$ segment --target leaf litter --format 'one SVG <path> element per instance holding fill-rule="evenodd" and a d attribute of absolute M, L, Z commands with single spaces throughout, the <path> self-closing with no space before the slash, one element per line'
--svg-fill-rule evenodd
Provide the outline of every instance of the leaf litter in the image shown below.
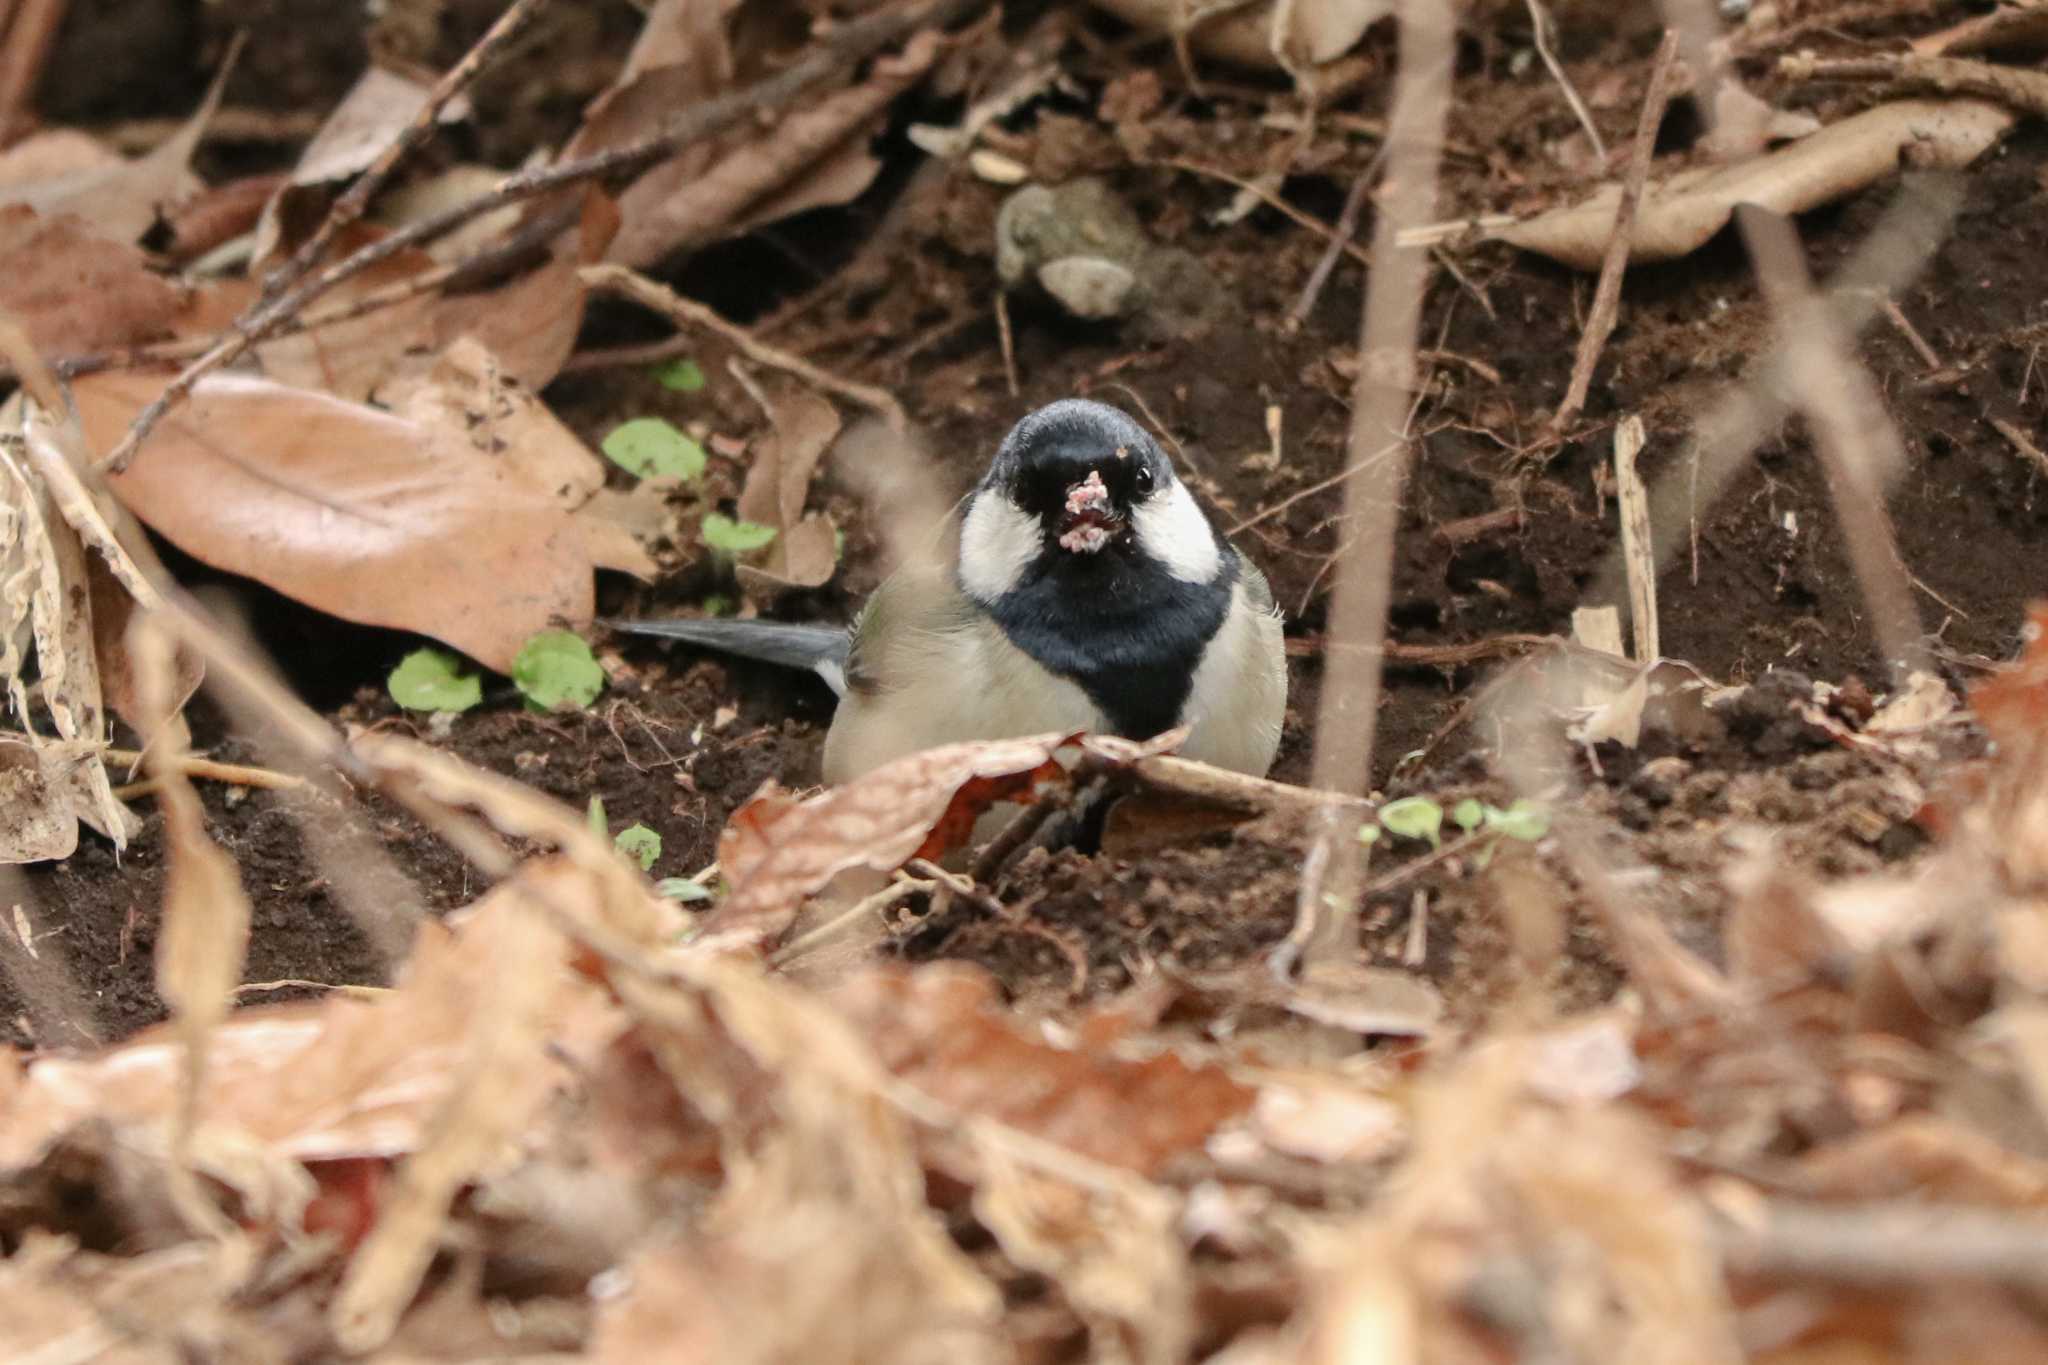
<path fill-rule="evenodd" d="M 1452 848 L 1374 850 L 1418 865 L 1416 909 L 1480 894 L 1511 923 L 1505 1003 L 1476 1019 L 1391 967 L 1283 983 L 1260 961 L 1203 976 L 1156 935 L 1082 943 L 1081 976 L 1127 972 L 1130 993 L 1065 1009 L 1019 1001 L 961 962 L 848 963 L 802 980 L 764 967 L 758 951 L 848 871 L 907 887 L 887 928 L 902 943 L 972 925 L 1060 947 L 1064 854 L 1032 849 L 982 889 L 912 855 L 943 856 L 988 801 L 1160 778 L 1139 754 L 1060 737 L 958 751 L 831 794 L 767 791 L 727 826 L 710 915 L 681 919 L 576 812 L 389 734 L 357 734 L 350 778 L 414 805 L 504 881 L 467 912 L 423 926 L 395 989 L 223 1013 L 244 911 L 235 873 L 178 776 L 179 735 L 163 736 L 166 919 L 153 941 L 175 1024 L 103 1051 L 0 1059 L 0 1232 L 12 1354 L 224 1350 L 253 1357 L 539 1354 L 860 1358 L 1599 1359 L 2026 1358 L 2044 1345 L 2022 1293 L 2038 1290 L 2047 939 L 2038 921 L 2040 649 L 1957 711 L 1953 689 L 1927 674 L 1876 700 L 1825 686 L 1708 693 L 1698 672 L 1585 668 L 1575 698 L 1601 710 L 1585 750 L 1637 774 L 1544 821 L 1487 867 Z M 516 362 L 466 324 L 434 335 L 407 374 L 347 380 L 353 365 L 203 382 L 116 485 L 138 515 L 227 559 L 247 530 L 194 505 L 222 462 L 250 484 L 293 484 L 255 524 L 361 511 L 343 459 L 295 461 L 288 436 L 328 412 L 355 463 L 409 491 L 426 475 L 380 452 L 399 443 L 457 485 L 383 521 L 470 549 L 504 497 L 552 528 L 592 517 L 605 469 L 534 397 L 575 326 Z M 1643 966 L 1597 1014 L 1570 1013 L 1546 987 L 1574 945 L 1546 902 L 1579 893 L 1559 852 L 1584 817 L 1640 819 L 1666 837 L 1742 841 L 1745 824 L 1701 814 L 1653 701 L 1686 695 L 1684 753 L 1764 729 L 1801 752 L 1801 780 L 1881 784 L 1884 831 L 1924 821 L 1934 846 L 1917 870 L 1862 866 L 1822 883 L 1761 844 L 1739 870 L 1719 848 L 1687 874 L 1726 880 L 1727 914 L 1670 949 L 1712 989 L 1665 990 Z M 87 440 L 46 437 L 29 477 L 41 526 L 67 528 L 76 546 L 0 561 L 115 583 L 118 506 L 95 505 L 49 461 L 86 463 L 152 392 L 139 372 L 78 382 Z M 1272 859 L 1291 889 L 1296 845 L 1268 790 L 1236 787 L 1252 828 L 1111 869 L 1129 896 L 1083 895 L 1097 921 L 1215 893 L 1219 860 Z M 827 499 L 812 473 L 838 419 L 775 409 L 735 510 L 786 546 Z M 9 659 L 10 690 L 78 710 L 59 652 L 133 675 L 131 715 L 167 717 L 188 690 L 160 641 L 111 652 L 97 618 L 37 639 L 40 672 Z M 430 630 L 497 667 L 543 627 L 472 582 Z M 280 566 L 285 591 L 341 615 L 343 570 Z M 1349 47 L 1376 8 L 1297 6 Z M 585 543 L 552 603 L 585 603 L 600 551 Z M 1510 808 L 1507 791 L 1430 792 L 1434 810 Z M 400 558 L 367 593 L 391 603 L 419 562 Z M 1997 740 L 1991 757 L 1955 764 L 1976 717 Z M 241 390 L 276 405 L 259 418 L 213 406 Z M 61 741 L 99 773 L 99 736 Z M 731 491 L 727 441 L 704 476 Z M 1761 797 L 1731 782 L 1720 796 L 1740 813 Z M 1624 867 L 1646 904 L 1670 889 Z M 1908 1216 L 1924 1236 L 1878 1236 Z"/>

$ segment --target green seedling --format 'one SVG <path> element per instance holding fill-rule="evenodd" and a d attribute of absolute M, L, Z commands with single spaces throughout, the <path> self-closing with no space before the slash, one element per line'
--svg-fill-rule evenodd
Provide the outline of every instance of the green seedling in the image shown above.
<path fill-rule="evenodd" d="M 1540 803 L 1520 797 L 1504 809 L 1468 797 L 1451 808 L 1447 818 L 1463 832 L 1463 840 L 1480 842 L 1475 857 L 1478 867 L 1488 866 L 1501 837 L 1529 843 L 1539 841 L 1549 832 L 1549 810 Z M 1380 809 L 1377 824 L 1367 823 L 1359 831 L 1360 842 L 1371 846 L 1383 832 L 1397 837 L 1427 840 L 1435 850 L 1443 848 L 1441 829 L 1446 813 L 1440 804 L 1426 797 L 1408 797 L 1388 803 Z"/>
<path fill-rule="evenodd" d="M 665 420 L 651 417 L 628 420 L 604 438 L 601 448 L 608 458 L 637 477 L 669 476 L 692 483 L 703 475 L 707 464 L 706 453 L 698 442 Z"/>
<path fill-rule="evenodd" d="M 662 853 L 662 840 L 657 832 L 641 823 L 636 823 L 621 831 L 612 841 L 616 850 L 638 864 L 642 873 L 650 871 Z"/>
<path fill-rule="evenodd" d="M 683 904 L 706 902 L 714 899 L 714 893 L 695 879 L 684 877 L 663 878 L 656 883 L 656 890 L 659 895 Z"/>
<path fill-rule="evenodd" d="M 407 655 L 387 677 L 387 690 L 396 703 L 407 710 L 462 712 L 478 705 L 482 698 L 481 678 L 476 672 L 465 670 L 463 660 L 449 651 L 431 647 L 423 647 Z"/>
<path fill-rule="evenodd" d="M 1400 799 L 1383 806 L 1379 812 L 1379 822 L 1389 833 L 1397 836 L 1427 840 L 1433 848 L 1441 845 L 1440 832 L 1444 816 L 1443 807 L 1428 798 L 1418 796 Z"/>
<path fill-rule="evenodd" d="M 513 662 L 512 677 L 514 683 L 532 708 L 545 711 L 561 708 L 582 709 L 594 701 L 605 685 L 606 677 L 586 642 L 567 630 L 545 630 L 530 638 Z"/>
<path fill-rule="evenodd" d="M 706 385 L 706 377 L 696 362 L 688 358 L 676 358 L 653 368 L 653 377 L 666 389 L 677 392 L 692 393 L 701 391 Z"/>
<path fill-rule="evenodd" d="M 764 548 L 774 541 L 777 533 L 775 528 L 744 520 L 736 520 L 716 512 L 705 515 L 700 526 L 701 539 L 709 547 L 725 555 L 736 556 Z"/>
<path fill-rule="evenodd" d="M 593 794 L 589 799 L 586 810 L 586 823 L 591 833 L 601 839 L 609 836 L 608 819 L 604 802 L 600 796 Z"/>

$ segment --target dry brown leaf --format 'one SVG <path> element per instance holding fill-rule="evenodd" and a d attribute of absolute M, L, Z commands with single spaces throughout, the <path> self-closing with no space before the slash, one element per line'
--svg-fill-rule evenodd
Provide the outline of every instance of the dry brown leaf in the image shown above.
<path fill-rule="evenodd" d="M 429 98 L 429 87 L 421 81 L 372 65 L 364 72 L 302 152 L 287 181 L 268 202 L 257 229 L 252 274 L 259 275 L 295 246 L 286 240 L 303 222 L 309 231 L 322 215 L 331 187 L 367 169 L 412 121 Z M 440 114 L 443 124 L 467 117 L 467 102 L 457 97 Z"/>
<path fill-rule="evenodd" d="M 422 294 L 365 315 L 274 338 L 255 348 L 265 374 L 278 382 L 358 402 L 374 396 L 399 369 L 409 353 L 430 351 L 436 338 L 436 300 L 432 294 Z M 432 258 L 421 249 L 400 250 L 322 296 L 320 308 L 337 307 L 397 285 L 435 267 Z M 335 253 L 344 256 L 386 235 L 373 225 L 356 223 L 337 234 Z"/>
<path fill-rule="evenodd" d="M 124 164 L 124 158 L 110 146 L 82 131 L 66 128 L 53 128 L 38 132 L 0 151 L 0 196 L 11 190 Z"/>
<path fill-rule="evenodd" d="M 338 1343 L 346 1350 L 359 1353 L 383 1345 L 417 1292 L 440 1243 L 442 1226 L 459 1189 L 503 1162 L 548 1092 L 531 1081 L 547 1060 L 551 1017 L 567 978 L 568 943 L 535 909 L 522 905 L 506 905 L 485 921 L 469 920 L 474 968 L 491 989 L 469 1016 L 447 1088 L 435 1106 L 419 1143 L 398 1172 L 392 1196 L 348 1267 L 327 1312 Z"/>
<path fill-rule="evenodd" d="M 240 1010 L 216 1031 L 201 1104 L 209 1126 L 240 1132 L 280 1157 L 307 1163 L 401 1156 L 417 1148 L 430 1118 L 452 1087 L 471 1023 L 491 1011 L 505 984 L 491 974 L 502 924 L 531 914 L 522 897 L 536 889 L 565 898 L 592 894 L 583 874 L 553 862 L 534 864 L 474 905 L 454 932 L 434 922 L 424 926 L 398 988 L 369 1000 L 340 995 L 318 1002 Z M 29 1166 L 76 1123 L 99 1117 L 119 1128 L 163 1126 L 175 1111 L 182 1046 L 166 1025 L 94 1056 L 45 1055 L 32 1060 L 0 1127 L 0 1170 Z M 562 1058 L 592 1054 L 617 1028 L 615 1008 L 568 968 L 566 951 L 543 971 L 553 986 L 548 1008 L 559 1053 L 536 1048 L 520 1074 L 520 1102 L 529 1114 L 571 1076 Z"/>
<path fill-rule="evenodd" d="M 22 205 L 0 206 L 0 311 L 15 316 L 39 350 L 52 357 L 82 355 L 128 347 L 163 336 L 187 305 L 187 292 L 148 268 L 143 254 L 134 247 L 101 236 L 81 218 L 68 214 L 47 218 Z"/>
<path fill-rule="evenodd" d="M 369 167 L 412 121 L 427 102 L 430 91 L 425 82 L 373 65 L 364 72 L 301 154 L 292 174 L 294 184 L 309 185 L 346 179 Z M 458 99 L 440 113 L 443 124 L 467 118 L 467 103 Z"/>
<path fill-rule="evenodd" d="M 627 1263 L 625 1295 L 602 1305 L 588 1359 L 608 1365 L 635 1365 L 658 1360 L 730 1362 L 734 1365 L 776 1365 L 796 1359 L 888 1360 L 927 1365 L 1007 1360 L 983 1323 L 962 1315 L 934 1313 L 926 1287 L 901 1255 L 892 1255 L 874 1221 L 842 1200 L 822 1199 L 800 1205 L 755 1199 L 706 1237 L 647 1247 Z M 807 1229 L 802 1238 L 779 1237 L 773 1229 L 796 1223 Z"/>
<path fill-rule="evenodd" d="M 141 1254 L 101 1255 L 79 1250 L 71 1239 L 31 1229 L 17 1253 L 0 1264 L 0 1298 L 9 1308 L 0 1318 L 0 1359 L 21 1363 L 92 1362 L 96 1365 L 176 1365 L 191 1342 L 204 1340 L 225 1359 L 260 1359 L 276 1350 L 276 1343 L 246 1321 L 234 1321 L 226 1307 L 235 1287 L 235 1258 L 216 1244 L 190 1242 Z"/>
<path fill-rule="evenodd" d="M 778 214 L 847 201 L 866 187 L 880 166 L 871 156 L 850 177 L 838 157 L 849 140 L 862 136 L 900 94 L 922 79 L 940 54 L 942 35 L 928 31 L 914 36 L 900 54 L 877 59 L 865 83 L 816 100 L 779 120 L 770 134 L 730 151 L 708 168 L 674 162 L 656 166 L 620 196 L 621 227 L 607 258 L 638 268 L 649 266 L 674 251 L 760 224 L 756 209 L 772 201 Z M 807 177 L 815 168 L 830 172 L 813 181 Z"/>
<path fill-rule="evenodd" d="M 993 1285 L 954 1247 L 930 1207 L 912 1133 L 897 1107 L 881 1098 L 890 1082 L 848 1023 L 818 1000 L 737 960 L 693 956 L 679 962 L 677 986 L 622 979 L 618 985 L 660 1070 L 633 1074 L 641 1089 L 669 1088 L 718 1128 L 727 1182 L 689 1241 L 654 1247 L 630 1264 L 630 1289 L 601 1313 L 594 1355 L 612 1362 L 670 1357 L 702 1343 L 719 1360 L 768 1362 L 814 1357 L 827 1342 L 833 1359 L 981 1360 L 993 1349 L 985 1334 L 1001 1301 Z"/>
<path fill-rule="evenodd" d="M 1192 50 L 1238 66 L 1265 69 L 1322 65 L 1350 51 L 1372 24 L 1396 11 L 1394 0 L 1298 0 L 1294 3 L 1190 3 L 1186 0 L 1092 0 L 1098 7 L 1144 32 L 1169 35 L 1185 24 Z"/>
<path fill-rule="evenodd" d="M 35 744 L 0 731 L 0 865 L 66 859 L 76 848 L 81 810 L 75 785 L 65 778 L 72 765 L 87 762 L 97 765 L 97 754 L 71 752 L 56 744 Z"/>
<path fill-rule="evenodd" d="M 616 528 L 572 515 L 553 492 L 536 489 L 465 425 L 431 425 L 261 379 L 213 375 L 162 424 L 130 468 L 112 482 L 124 506 L 179 547 L 216 567 L 251 576 L 300 601 L 350 620 L 411 630 L 440 639 L 494 669 L 506 672 L 527 638 L 559 621 L 583 622 L 593 614 L 593 567 L 646 573 L 650 561 Z M 74 388 L 89 439 L 108 449 L 162 386 L 158 376 L 133 373 L 84 376 Z"/>
<path fill-rule="evenodd" d="M 169 240 L 162 249 L 165 257 L 175 264 L 188 264 L 251 231 L 259 221 L 264 207 L 288 180 L 282 173 L 266 173 L 247 176 L 198 192 L 169 215 Z"/>
<path fill-rule="evenodd" d="M 2048 1163 L 2007 1149 L 1986 1134 L 1935 1115 L 1916 1114 L 1903 1117 L 1873 1131 L 1860 1132 L 1805 1154 L 1788 1173 L 1784 1188 L 1816 1198 L 1868 1200 L 1901 1197 L 2009 1208 L 2048 1208 Z"/>
<path fill-rule="evenodd" d="M 434 329 L 439 347 L 444 349 L 461 336 L 472 337 L 497 357 L 503 371 L 537 393 L 555 378 L 574 349 L 583 321 L 587 291 L 579 270 L 602 259 L 620 226 L 619 210 L 613 201 L 595 189 L 587 190 L 578 227 L 555 241 L 549 262 L 492 291 L 444 298 L 435 304 Z"/>
<path fill-rule="evenodd" d="M 160 214 L 190 198 L 202 185 L 188 165 L 219 103 L 228 72 L 224 69 L 216 78 L 195 114 L 170 138 L 139 159 L 107 162 L 90 159 L 73 143 L 54 162 L 72 167 L 50 177 L 0 186 L 0 207 L 23 204 L 50 218 L 68 212 L 90 223 L 99 234 L 121 243 L 134 243 L 157 222 Z"/>
<path fill-rule="evenodd" d="M 775 403 L 771 413 L 772 433 L 757 449 L 736 509 L 740 518 L 776 528 L 777 533 L 760 568 L 743 565 L 738 570 L 742 584 L 748 587 L 816 587 L 829 580 L 837 565 L 837 537 L 831 520 L 821 514 L 806 518 L 803 512 L 814 470 L 841 430 L 841 420 L 831 404 L 813 392 L 797 391 Z"/>
<path fill-rule="evenodd" d="M 6 780 L 25 804 L 10 813 L 11 836 L 0 849 L 22 853 L 20 858 L 0 856 L 2 862 L 67 856 L 75 844 L 75 825 L 68 836 L 53 833 L 66 819 L 83 820 L 124 848 L 135 821 L 115 797 L 97 755 L 106 741 L 107 725 L 94 632 L 87 551 L 33 467 L 0 446 L 0 684 L 18 717 L 31 715 L 24 681 L 28 643 L 33 642 L 40 706 L 54 739 L 32 726 L 23 742 L 41 752 L 32 756 L 10 753 Z M 0 410 L 0 424 L 18 427 L 31 444 L 46 441 L 45 424 L 23 421 L 30 404 L 19 394 Z M 17 328 L 1 325 L 0 349 L 31 361 L 35 355 Z"/>
<path fill-rule="evenodd" d="M 878 967 L 858 973 L 829 992 L 830 1001 L 870 1042 L 882 1065 L 912 1087 L 964 1116 L 989 1118 L 1116 1169 L 1150 1177 L 1175 1158 L 1197 1150 L 1221 1125 L 1248 1112 L 1255 1093 L 1215 1066 L 1189 1063 L 1170 1051 L 1128 1060 L 1103 1051 L 1063 1048 L 1023 1028 L 1001 1008 L 993 978 L 975 967 L 941 962 L 911 969 Z"/>
<path fill-rule="evenodd" d="M 1027 800 L 1045 784 L 1064 785 L 1067 775 L 1053 755 L 1075 737 L 1049 734 L 1012 740 L 960 743 L 909 755 L 835 788 L 799 800 L 771 782 L 732 815 L 719 840 L 719 865 L 732 890 L 706 926 L 710 930 L 745 929 L 768 941 L 778 935 L 804 900 L 853 868 L 888 873 L 916 856 L 935 857 L 964 838 L 978 815 L 1000 800 Z"/>
<path fill-rule="evenodd" d="M 2016 117 L 2010 110 L 1986 102 L 1909 100 L 1884 104 L 1833 124 L 1795 143 L 1736 165 L 1696 168 L 1645 188 L 1632 231 L 1630 260 L 1640 262 L 1675 259 L 1693 251 L 1726 226 L 1737 204 L 1752 203 L 1787 216 L 1824 204 L 1895 174 L 1904 158 L 1919 166 L 1960 167 L 1968 164 L 2001 139 Z M 1581 270 L 1599 268 L 1623 187 L 1613 182 L 1584 201 L 1488 232 L 1489 237 L 1549 256 Z"/>

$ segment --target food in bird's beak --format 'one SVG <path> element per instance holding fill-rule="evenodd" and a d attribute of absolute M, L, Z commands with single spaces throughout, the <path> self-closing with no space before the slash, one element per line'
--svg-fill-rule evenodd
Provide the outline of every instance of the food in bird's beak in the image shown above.
<path fill-rule="evenodd" d="M 1092 554 L 1098 552 L 1108 544 L 1119 521 L 1112 504 L 1109 492 L 1098 471 L 1091 470 L 1087 479 L 1069 487 L 1060 526 L 1059 545 L 1070 552 Z"/>

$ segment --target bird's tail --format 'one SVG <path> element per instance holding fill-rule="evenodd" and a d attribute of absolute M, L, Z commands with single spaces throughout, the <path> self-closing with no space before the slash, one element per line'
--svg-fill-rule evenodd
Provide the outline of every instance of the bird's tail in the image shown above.
<path fill-rule="evenodd" d="M 605 619 L 599 623 L 618 631 L 665 638 L 764 662 L 817 672 L 840 696 L 845 693 L 844 671 L 851 640 L 845 628 L 749 620 L 708 618 L 700 619 L 633 620 Z"/>

